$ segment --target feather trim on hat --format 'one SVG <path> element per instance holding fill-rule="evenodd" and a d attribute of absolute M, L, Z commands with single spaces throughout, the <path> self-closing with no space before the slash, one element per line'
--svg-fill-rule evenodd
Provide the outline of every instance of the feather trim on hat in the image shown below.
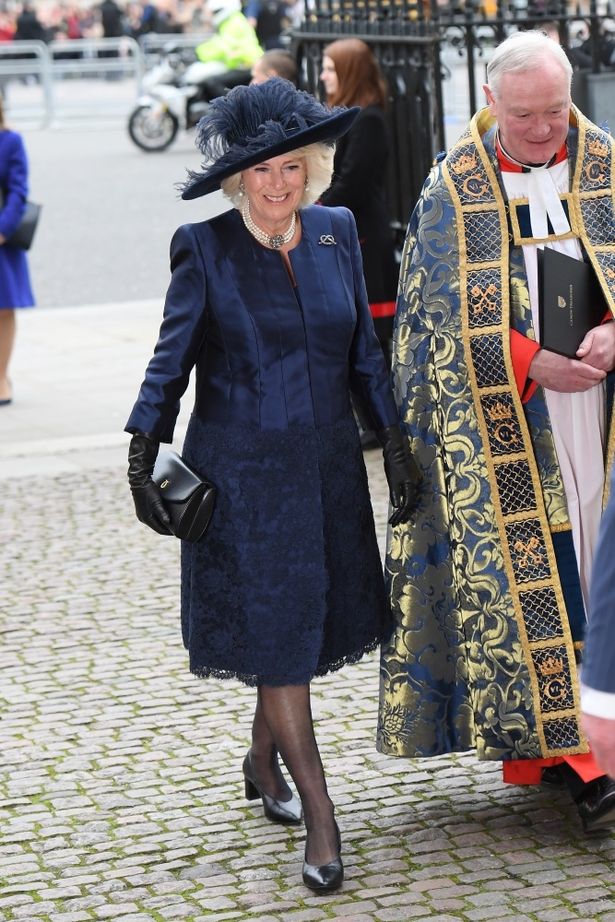
<path fill-rule="evenodd" d="M 239 166 L 249 157 L 256 156 L 304 131 L 346 111 L 343 107 L 327 108 L 307 92 L 296 89 L 294 85 L 285 79 L 274 77 L 261 84 L 235 87 L 227 95 L 213 99 L 209 113 L 202 118 L 197 127 L 196 145 L 204 156 L 202 168 L 206 172 L 213 166 L 229 175 L 235 162 Z M 183 188 L 187 188 L 205 174 L 188 170 L 188 179 Z M 322 143 L 334 144 L 333 138 Z"/>

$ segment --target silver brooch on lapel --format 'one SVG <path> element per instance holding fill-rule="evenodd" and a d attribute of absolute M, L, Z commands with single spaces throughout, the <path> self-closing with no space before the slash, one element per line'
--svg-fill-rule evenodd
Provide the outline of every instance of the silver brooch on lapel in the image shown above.
<path fill-rule="evenodd" d="M 318 244 L 328 246 L 336 245 L 336 240 L 332 234 L 323 234 L 319 237 Z"/>

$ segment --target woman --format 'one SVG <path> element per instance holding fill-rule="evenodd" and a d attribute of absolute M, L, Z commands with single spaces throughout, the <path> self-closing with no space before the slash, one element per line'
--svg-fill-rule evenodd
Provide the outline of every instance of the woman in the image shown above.
<path fill-rule="evenodd" d="M 171 244 L 172 274 L 159 341 L 126 429 L 130 432 L 129 478 L 138 518 L 158 532 L 168 533 L 168 519 L 151 476 L 160 441 L 171 441 L 180 398 L 196 365 L 196 401 L 183 448 L 184 458 L 219 488 L 216 509 L 208 532 L 200 542 L 182 545 L 182 626 L 192 671 L 199 676 L 233 677 L 258 688 L 251 747 L 242 765 L 247 798 L 261 797 L 267 818 L 275 822 L 300 823 L 302 803 L 307 833 L 303 877 L 306 886 L 322 892 L 340 887 L 343 877 L 339 834 L 313 729 L 310 707 L 310 679 L 357 660 L 389 633 L 389 615 L 357 430 L 350 411 L 350 385 L 363 398 L 381 435 L 395 521 L 407 520 L 414 504 L 417 476 L 400 434 L 383 358 L 374 334 L 361 273 L 360 253 L 352 216 L 346 210 L 309 207 L 330 181 L 333 140 L 349 127 L 356 113 L 342 108 L 331 111 L 284 80 L 273 78 L 263 83 L 235 89 L 212 103 L 212 111 L 201 123 L 198 143 L 205 158 L 203 173 L 191 173 L 182 197 L 190 200 L 221 187 L 236 208 L 206 222 L 180 227 Z M 279 753 L 297 787 L 301 805 L 292 794 L 278 765 Z"/>
<path fill-rule="evenodd" d="M 333 182 L 320 198 L 322 204 L 330 206 L 347 206 L 355 217 L 361 247 L 367 292 L 376 332 L 389 366 L 398 272 L 394 254 L 394 245 L 385 190 L 386 163 L 389 153 L 388 131 L 385 120 L 386 88 L 375 57 L 366 43 L 356 38 L 343 38 L 325 47 L 320 76 L 329 106 L 360 106 L 360 112 L 350 129 L 339 142 L 335 153 Z"/>
<path fill-rule="evenodd" d="M 2 104 L 0 100 L 0 188 L 2 195 L 0 211 L 0 406 L 10 406 L 13 396 L 8 371 L 16 334 L 15 308 L 31 307 L 35 304 L 31 286 L 25 250 L 13 246 L 8 242 L 11 235 L 16 229 L 24 212 L 28 191 L 28 165 L 23 140 L 19 134 L 6 128 Z"/>

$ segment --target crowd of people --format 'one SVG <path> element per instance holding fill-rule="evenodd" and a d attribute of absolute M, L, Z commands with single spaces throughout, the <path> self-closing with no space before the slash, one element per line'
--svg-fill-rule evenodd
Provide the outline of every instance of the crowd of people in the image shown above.
<path fill-rule="evenodd" d="M 134 37 L 150 32 L 180 32 L 195 25 L 199 25 L 198 3 L 168 3 L 162 0 L 155 4 L 139 2 L 117 2 L 113 0 L 104 0 L 86 7 L 81 4 L 59 3 L 41 5 L 27 2 L 19 6 L 6 6 L 0 13 L 0 41 L 39 40 L 44 42 L 85 38 L 116 37 L 127 35 Z"/>
<path fill-rule="evenodd" d="M 207 31 L 209 26 L 205 0 L 104 0 L 90 4 L 63 2 L 35 3 L 26 1 L 22 4 L 7 2 L 0 4 L 0 42 L 27 40 L 53 41 L 103 37 L 116 38 L 124 35 L 136 38 L 149 33 L 166 34 Z M 250 0 L 243 10 L 257 32 L 261 44 L 264 49 L 277 45 L 280 35 L 289 25 L 299 23 L 304 8 L 301 0 Z"/>

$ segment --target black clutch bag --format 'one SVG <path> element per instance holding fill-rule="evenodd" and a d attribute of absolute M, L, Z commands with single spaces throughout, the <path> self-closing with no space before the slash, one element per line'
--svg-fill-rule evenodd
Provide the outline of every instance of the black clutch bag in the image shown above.
<path fill-rule="evenodd" d="M 216 487 L 198 474 L 175 452 L 169 451 L 160 453 L 157 458 L 152 477 L 153 481 L 159 486 L 164 504 L 171 520 L 171 530 L 176 537 L 192 542 L 198 541 L 206 531 L 214 510 L 216 499 Z"/>
<path fill-rule="evenodd" d="M 39 220 L 42 207 L 41 205 L 30 201 L 26 201 L 25 209 L 18 226 L 6 242 L 12 246 L 26 250 L 30 249 Z M 0 209 L 4 204 L 4 193 L 0 192 Z"/>
<path fill-rule="evenodd" d="M 14 246 L 25 250 L 29 250 L 31 246 L 38 223 L 42 206 L 31 201 L 27 201 L 24 213 L 18 226 L 7 242 Z"/>

